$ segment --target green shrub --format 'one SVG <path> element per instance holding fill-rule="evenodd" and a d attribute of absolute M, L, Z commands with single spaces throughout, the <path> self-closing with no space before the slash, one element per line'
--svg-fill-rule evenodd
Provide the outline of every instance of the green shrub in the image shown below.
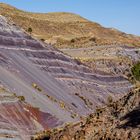
<path fill-rule="evenodd" d="M 94 37 L 93 37 L 89 39 L 89 41 L 96 42 L 96 38 Z"/>
<path fill-rule="evenodd" d="M 71 43 L 75 43 L 75 39 L 71 39 Z"/>
<path fill-rule="evenodd" d="M 138 63 L 133 66 L 131 70 L 133 75 L 136 80 L 140 81 L 140 62 Z"/>
<path fill-rule="evenodd" d="M 32 83 L 32 87 L 39 91 L 40 93 L 42 90 L 36 83 Z"/>
<path fill-rule="evenodd" d="M 21 101 L 25 101 L 25 97 L 23 96 L 18 96 L 18 99 Z"/>
<path fill-rule="evenodd" d="M 31 34 L 32 32 L 32 28 L 30 26 L 27 31 Z"/>
<path fill-rule="evenodd" d="M 42 38 L 43 39 L 39 39 L 44 42 L 46 40 Z"/>
<path fill-rule="evenodd" d="M 112 96 L 108 96 L 107 101 L 108 104 L 110 104 L 114 101 L 113 100 Z"/>

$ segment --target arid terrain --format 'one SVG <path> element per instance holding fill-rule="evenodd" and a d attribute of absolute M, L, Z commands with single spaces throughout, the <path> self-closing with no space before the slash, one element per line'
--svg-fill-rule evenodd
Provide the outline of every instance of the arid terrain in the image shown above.
<path fill-rule="evenodd" d="M 25 30 L 28 31 L 28 28 L 32 28 L 32 34 L 36 37 L 54 45 L 58 48 L 73 48 L 90 47 L 96 45 L 105 45 L 118 44 L 122 44 L 134 46 L 140 46 L 140 37 L 128 34 L 125 33 L 112 28 L 107 28 L 103 27 L 99 24 L 94 22 L 92 22 L 78 15 L 70 13 L 43 13 L 45 14 L 27 12 L 23 11 L 6 4 L 0 3 L 0 14 L 9 18 Z"/>
<path fill-rule="evenodd" d="M 101 108 L 97 108 L 94 114 L 90 114 L 87 118 L 82 118 L 80 122 L 74 124 L 68 123 L 70 124 L 65 125 L 65 127 L 57 129 L 53 129 L 52 131 L 45 131 L 36 135 L 34 138 L 40 139 L 47 138 L 45 139 L 56 140 L 106 140 L 132 140 L 132 139 L 136 140 L 140 139 L 140 132 L 139 134 L 140 128 L 140 120 L 139 122 L 140 116 L 140 104 L 139 106 L 140 98 L 140 89 L 136 88 L 128 94 L 116 102 L 112 102 L 114 101 L 109 99 L 107 105 Z"/>
<path fill-rule="evenodd" d="M 38 13 L 34 13 L 23 11 L 6 4 L 0 3 L 1 10 L 0 8 L 0 14 L 6 17 L 16 25 L 28 32 L 31 35 L 40 40 L 52 45 L 56 48 L 75 59 L 77 59 L 86 65 L 90 67 L 96 71 L 104 69 L 105 72 L 113 74 L 123 73 L 125 75 L 127 74 L 126 69 L 128 72 L 131 65 L 132 67 L 133 61 L 129 53 L 133 53 L 133 60 L 136 55 L 138 61 L 138 55 L 140 43 L 140 37 L 124 33 L 115 29 L 102 27 L 100 24 L 90 21 L 84 18 L 74 14 L 70 13 L 43 13 L 45 14 Z"/>
<path fill-rule="evenodd" d="M 113 132 L 119 134 L 124 132 L 124 128 L 121 128 L 122 132 L 118 133 L 119 129 L 114 122 L 118 121 L 137 107 L 139 103 L 139 98 L 135 99 L 133 105 L 130 100 L 131 110 L 125 108 L 130 107 L 123 101 L 130 102 L 128 97 L 131 93 L 133 98 L 139 97 L 139 83 L 134 75 L 139 74 L 135 70 L 134 64 L 140 61 L 140 53 L 139 42 L 140 38 L 133 35 L 129 35 L 115 30 L 105 28 L 96 23 L 91 22 L 77 15 L 66 13 L 55 13 L 43 14 L 24 12 L 5 4 L 0 3 L 0 102 L 0 139 L 29 140 L 34 137 L 38 139 L 49 138 L 57 140 L 61 139 L 68 140 L 74 139 L 79 140 L 88 139 L 86 140 L 99 139 L 99 136 L 105 135 L 100 128 L 108 128 L 109 134 L 113 129 Z M 96 115 L 98 111 L 103 106 L 104 110 L 101 117 Z M 95 135 L 95 128 L 92 127 L 97 124 L 98 130 L 102 132 Z M 117 112 L 118 116 L 112 121 L 113 112 Z M 136 133 L 131 135 L 138 138 L 138 128 L 136 128 Z M 92 114 L 95 110 L 95 114 L 92 117 L 88 114 Z M 106 123 L 113 127 L 107 127 Z M 114 105 L 119 107 L 114 109 Z M 48 135 L 48 130 L 52 130 Z M 120 111 L 123 107 L 124 112 Z M 60 130 L 55 128 L 61 128 L 61 134 Z M 69 128 L 65 130 L 65 126 Z M 55 130 L 55 134 L 51 132 Z M 84 125 L 81 127 L 81 122 Z M 133 129 L 129 128 L 128 131 Z M 107 133 L 105 129 L 105 134 Z M 82 133 L 84 133 L 82 138 Z"/>

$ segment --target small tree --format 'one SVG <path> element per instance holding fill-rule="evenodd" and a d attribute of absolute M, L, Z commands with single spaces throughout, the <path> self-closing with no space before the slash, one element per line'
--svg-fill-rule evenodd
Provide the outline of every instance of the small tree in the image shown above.
<path fill-rule="evenodd" d="M 39 39 L 44 42 L 46 40 L 42 38 L 43 39 Z"/>
<path fill-rule="evenodd" d="M 23 96 L 18 96 L 18 99 L 21 101 L 25 101 L 25 97 Z"/>
<path fill-rule="evenodd" d="M 71 43 L 75 43 L 75 39 L 71 39 Z"/>
<path fill-rule="evenodd" d="M 131 71 L 133 75 L 136 80 L 140 81 L 140 62 L 138 62 L 138 63 L 134 65 L 131 69 Z"/>
<path fill-rule="evenodd" d="M 29 26 L 28 31 L 31 35 L 32 31 L 32 28 L 30 27 Z"/>
<path fill-rule="evenodd" d="M 112 96 L 108 96 L 107 101 L 108 104 L 110 104 L 114 101 L 113 100 Z"/>
<path fill-rule="evenodd" d="M 88 40 L 90 41 L 96 42 L 96 37 L 93 37 Z"/>

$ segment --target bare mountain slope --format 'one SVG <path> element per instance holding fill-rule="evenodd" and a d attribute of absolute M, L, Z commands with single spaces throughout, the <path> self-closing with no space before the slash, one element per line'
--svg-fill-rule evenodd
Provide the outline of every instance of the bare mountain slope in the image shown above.
<path fill-rule="evenodd" d="M 49 13 L 45 14 L 37 13 L 33 13 L 22 11 L 8 5 L 0 3 L 0 14 L 4 15 L 13 21 L 22 28 L 27 31 L 30 26 L 33 30 L 31 35 L 36 37 L 40 39 L 46 40 L 46 42 L 53 44 L 63 52 L 81 61 L 85 64 L 89 66 L 96 71 L 103 71 L 109 74 L 122 74 L 126 75 L 129 73 L 130 67 L 133 63 L 139 60 L 140 56 L 140 48 L 139 50 L 140 42 L 140 37 L 135 36 L 126 34 L 117 30 L 105 28 L 98 24 L 87 20 L 77 15 L 69 13 Z"/>
<path fill-rule="evenodd" d="M 128 80 L 122 75 L 110 75 L 103 71 L 96 71 L 92 70 L 84 65 L 78 61 L 74 60 L 70 57 L 55 49 L 52 46 L 44 44 L 44 43 L 34 39 L 25 33 L 19 28 L 12 23 L 11 23 L 4 17 L 0 15 L 0 85 L 4 86 L 11 94 L 15 92 L 16 97 L 20 96 L 21 101 L 25 99 L 24 103 L 31 108 L 29 109 L 23 105 L 21 105 L 21 110 L 18 105 L 14 105 L 13 109 L 14 128 L 17 132 L 10 131 L 10 138 L 12 134 L 14 140 L 18 135 L 18 139 L 30 139 L 30 137 L 37 130 L 42 130 L 47 128 L 59 126 L 67 122 L 73 122 L 79 120 L 80 116 L 84 116 L 94 111 L 96 106 L 103 105 L 108 97 L 109 95 L 116 99 L 123 96 L 126 93 L 133 87 Z M 13 129 L 8 127 L 8 124 L 12 126 L 8 120 L 5 125 L 7 131 L 5 132 L 2 127 L 3 120 L 1 118 L 0 129 L 0 136 L 1 140 L 9 134 L 9 130 Z M 12 119 L 10 115 L 11 111 L 9 107 L 4 107 L 0 112 L 6 120 Z M 22 116 L 20 115 L 25 113 L 24 111 L 30 113 L 32 121 L 29 123 L 26 122 L 26 115 Z M 8 96 L 4 102 L 0 102 L 1 106 L 6 106 L 11 103 L 11 98 L 10 100 Z M 36 113 L 32 108 L 38 108 L 41 113 Z M 44 125 L 44 118 L 40 115 L 45 115 L 46 122 Z M 13 100 L 12 104 L 18 104 L 17 101 Z M 22 137 L 22 134 L 27 134 L 28 137 Z M 41 120 L 37 119 L 41 117 Z"/>
<path fill-rule="evenodd" d="M 55 46 L 59 48 L 63 48 L 70 47 L 68 48 L 75 47 L 73 48 L 82 47 L 87 47 L 95 45 L 114 44 L 128 44 L 134 46 L 140 46 L 140 37 L 135 36 L 126 34 L 117 30 L 115 30 L 111 28 L 105 28 L 98 24 L 87 20 L 77 15 L 69 13 L 49 13 L 45 14 L 37 13 L 33 13 L 22 11 L 8 5 L 1 3 L 0 4 L 0 14 L 1 14 L 9 18 L 13 21 L 18 25 L 26 30 L 30 27 L 31 27 L 33 31 L 32 34 L 33 35 L 40 39 L 47 40 L 47 42 L 49 42 L 53 44 L 55 44 Z"/>

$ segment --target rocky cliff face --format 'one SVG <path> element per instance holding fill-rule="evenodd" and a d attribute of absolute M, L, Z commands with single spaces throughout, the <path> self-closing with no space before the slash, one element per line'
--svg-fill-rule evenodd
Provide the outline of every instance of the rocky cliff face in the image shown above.
<path fill-rule="evenodd" d="M 67 122 L 73 122 L 79 119 L 80 116 L 86 115 L 92 112 L 98 106 L 104 104 L 109 95 L 116 99 L 122 96 L 130 90 L 132 86 L 127 79 L 120 75 L 111 75 L 101 70 L 97 71 L 92 70 L 86 66 L 77 61 L 72 59 L 68 56 L 50 46 L 43 43 L 31 37 L 12 23 L 9 23 L 5 17 L 0 16 L 0 85 L 7 89 L 9 91 L 0 91 L 0 115 L 0 135 L 3 140 L 5 136 L 6 137 L 13 137 L 13 139 L 30 139 L 30 136 L 34 134 L 36 131 L 54 127 L 59 126 Z"/>

